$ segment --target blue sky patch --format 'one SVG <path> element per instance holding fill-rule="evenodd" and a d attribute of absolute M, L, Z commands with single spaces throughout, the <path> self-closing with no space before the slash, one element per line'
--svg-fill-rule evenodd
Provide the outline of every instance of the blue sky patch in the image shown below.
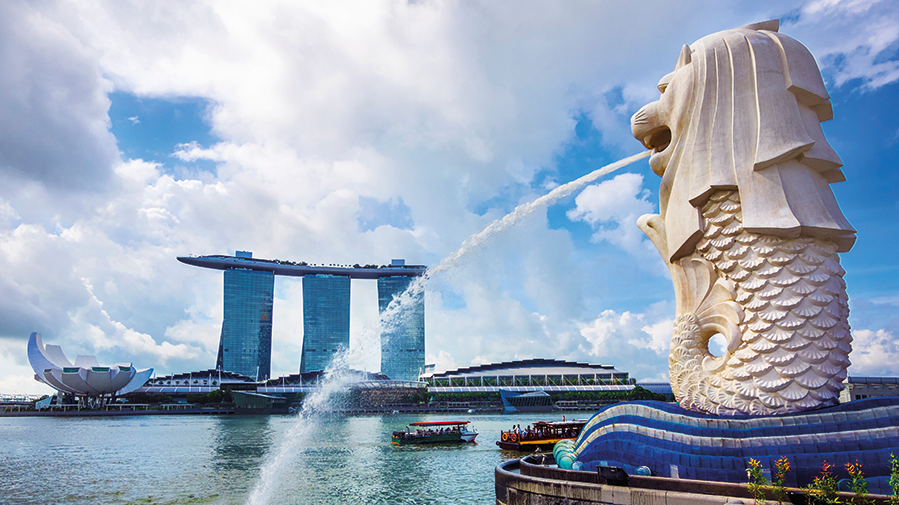
<path fill-rule="evenodd" d="M 403 201 L 401 197 L 392 198 L 388 200 L 384 201 L 369 197 L 360 196 L 359 201 L 360 209 L 357 218 L 360 232 L 365 232 L 373 230 L 382 225 L 388 225 L 400 229 L 412 229 L 414 224 L 411 215 L 411 210 Z"/>
<path fill-rule="evenodd" d="M 195 142 L 203 147 L 208 147 L 220 140 L 212 133 L 208 120 L 208 111 L 212 105 L 209 100 L 193 97 L 178 97 L 166 98 L 144 97 L 122 92 L 113 92 L 108 95 L 111 102 L 109 113 L 111 124 L 111 131 L 117 140 L 119 149 L 125 158 L 157 162 L 166 173 L 173 174 L 181 171 L 194 172 L 198 170 L 207 171 L 215 174 L 215 163 L 208 160 L 200 160 L 193 162 L 186 162 L 172 156 L 178 145 Z"/>

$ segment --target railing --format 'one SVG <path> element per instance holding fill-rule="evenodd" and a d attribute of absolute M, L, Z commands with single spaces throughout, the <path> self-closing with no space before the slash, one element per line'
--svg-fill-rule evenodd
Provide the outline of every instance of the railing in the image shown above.
<path fill-rule="evenodd" d="M 30 404 L 48 395 L 28 394 L 0 394 L 0 404 L 12 405 L 21 404 Z"/>
<path fill-rule="evenodd" d="M 599 386 L 632 385 L 636 384 L 636 380 L 628 378 L 625 374 L 604 378 L 598 374 L 569 374 L 567 375 L 505 375 L 470 377 L 426 378 L 425 382 L 432 387 L 537 387 L 560 386 Z"/>

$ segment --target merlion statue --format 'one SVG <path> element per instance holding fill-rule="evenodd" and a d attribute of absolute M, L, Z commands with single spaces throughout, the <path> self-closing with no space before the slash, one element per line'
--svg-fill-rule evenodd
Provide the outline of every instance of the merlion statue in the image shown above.
<path fill-rule="evenodd" d="M 675 290 L 677 310 L 669 359 L 670 382 L 681 407 L 711 414 L 782 414 L 836 404 L 846 375 L 851 347 L 848 300 L 838 254 L 852 249 L 856 234 L 841 212 L 828 184 L 845 180 L 840 168 L 843 163 L 824 138 L 820 123 L 832 119 L 832 107 L 815 59 L 801 43 L 778 32 L 779 23 L 775 20 L 716 33 L 683 48 L 673 72 L 660 80 L 661 99 L 644 107 L 632 117 L 632 132 L 652 153 L 649 166 L 660 176 L 660 214 L 642 216 L 638 223 L 668 264 Z M 720 333 L 728 343 L 722 357 L 709 353 L 709 339 Z"/>

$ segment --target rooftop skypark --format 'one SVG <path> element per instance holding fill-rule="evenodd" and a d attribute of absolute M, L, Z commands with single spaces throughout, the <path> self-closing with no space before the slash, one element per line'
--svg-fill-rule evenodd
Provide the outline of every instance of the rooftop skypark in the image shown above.
<path fill-rule="evenodd" d="M 354 279 L 375 279 L 394 276 L 415 277 L 424 275 L 427 269 L 425 265 L 406 265 L 404 260 L 393 260 L 390 265 L 380 265 L 367 264 L 363 266 L 356 264 L 351 266 L 347 265 L 311 265 L 305 262 L 296 262 L 284 260 L 273 260 L 253 258 L 251 254 L 237 251 L 235 256 L 219 255 L 193 256 L 184 256 L 176 258 L 181 262 L 189 265 L 221 270 L 240 268 L 271 272 L 277 275 L 294 276 L 317 275 L 326 275 L 345 276 Z"/>

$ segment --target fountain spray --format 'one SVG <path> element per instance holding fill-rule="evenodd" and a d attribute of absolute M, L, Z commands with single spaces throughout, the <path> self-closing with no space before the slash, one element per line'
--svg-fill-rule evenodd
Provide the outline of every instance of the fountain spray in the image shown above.
<path fill-rule="evenodd" d="M 599 168 L 575 180 L 555 188 L 547 194 L 532 201 L 518 206 L 513 211 L 501 218 L 494 221 L 480 232 L 466 239 L 458 250 L 444 258 L 436 267 L 429 269 L 426 275 L 415 279 L 403 293 L 395 297 L 381 316 L 381 326 L 392 330 L 394 325 L 401 321 L 401 314 L 405 306 L 413 301 L 414 296 L 424 290 L 427 282 L 430 278 L 450 269 L 464 256 L 475 250 L 482 249 L 498 234 L 520 222 L 535 211 L 547 207 L 579 190 L 597 179 L 651 155 L 651 151 L 644 151 Z"/>

